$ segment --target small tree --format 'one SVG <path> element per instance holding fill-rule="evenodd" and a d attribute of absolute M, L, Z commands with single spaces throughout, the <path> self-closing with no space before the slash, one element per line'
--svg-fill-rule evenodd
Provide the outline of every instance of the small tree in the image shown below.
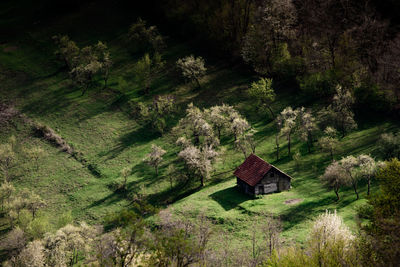
<path fill-rule="evenodd" d="M 313 139 L 314 133 L 317 129 L 316 122 L 315 124 L 315 119 L 310 110 L 306 110 L 303 106 L 298 111 L 299 126 L 299 130 L 301 139 L 307 143 L 308 152 L 310 153 L 311 152 L 311 148 L 313 144 Z"/>
<path fill-rule="evenodd" d="M 4 208 L 4 204 L 5 202 L 9 203 L 12 195 L 14 194 L 15 190 L 14 186 L 9 182 L 6 181 L 2 183 L 0 187 L 0 195 L 1 207 L 2 211 Z"/>
<path fill-rule="evenodd" d="M 379 141 L 379 146 L 378 146 L 381 153 L 385 159 L 388 159 L 392 157 L 396 157 L 399 158 L 400 156 L 400 136 L 397 132 L 397 134 L 389 133 L 383 133 L 380 137 Z"/>
<path fill-rule="evenodd" d="M 104 85 L 105 89 L 107 87 L 107 83 L 109 76 L 111 67 L 113 64 L 107 45 L 100 41 L 99 41 L 95 47 L 94 48 L 97 55 L 98 60 L 100 64 L 100 72 L 102 75 L 104 81 Z"/>
<path fill-rule="evenodd" d="M 371 180 L 375 175 L 377 171 L 378 167 L 377 163 L 372 157 L 368 155 L 362 154 L 363 155 L 359 155 L 357 159 L 359 164 L 359 170 L 360 174 L 363 178 L 367 179 L 368 188 L 367 193 L 367 195 L 370 195 L 370 190 Z"/>
<path fill-rule="evenodd" d="M 126 190 L 127 188 L 127 179 L 131 172 L 131 168 L 129 167 L 124 167 L 121 171 L 120 173 L 123 179 L 123 189 Z"/>
<path fill-rule="evenodd" d="M 219 154 L 210 146 L 204 146 L 200 149 L 192 145 L 190 145 L 182 150 L 178 155 L 179 157 L 183 159 L 188 168 L 200 177 L 201 186 L 204 186 L 204 180 L 209 178 L 211 170 L 213 169 L 212 162 L 217 156 Z"/>
<path fill-rule="evenodd" d="M 44 252 L 45 248 L 40 240 L 35 240 L 31 242 L 20 252 L 20 253 L 17 258 L 18 266 L 25 267 L 40 267 L 45 266 L 45 256 Z"/>
<path fill-rule="evenodd" d="M 298 110 L 293 110 L 290 106 L 288 107 L 287 107 L 281 112 L 280 117 L 283 123 L 282 122 L 281 134 L 285 135 L 287 139 L 288 143 L 288 150 L 289 156 L 291 153 L 291 144 L 292 136 L 294 133 L 297 127 L 297 122 Z"/>
<path fill-rule="evenodd" d="M 275 121 L 275 123 L 277 130 L 275 137 L 275 141 L 276 155 L 276 160 L 279 160 L 280 154 L 280 144 L 279 139 L 282 128 L 283 123 L 283 119 L 282 116 L 278 115 Z"/>
<path fill-rule="evenodd" d="M 176 169 L 174 165 L 172 164 L 170 164 L 167 168 L 167 172 L 166 174 L 169 180 L 170 184 L 170 187 L 172 190 L 174 178 L 176 175 Z"/>
<path fill-rule="evenodd" d="M 206 70 L 204 59 L 202 57 L 198 57 L 196 58 L 192 55 L 191 55 L 184 58 L 179 59 L 176 64 L 181 71 L 183 76 L 191 81 L 195 81 L 196 82 L 198 87 L 200 88 L 201 87 L 199 79 L 205 74 Z"/>
<path fill-rule="evenodd" d="M 325 136 L 320 138 L 318 142 L 322 150 L 330 153 L 331 160 L 333 161 L 334 159 L 334 154 L 336 150 L 337 150 L 339 145 L 339 141 L 337 138 L 337 132 L 334 128 L 330 127 L 327 127 L 324 131 Z"/>
<path fill-rule="evenodd" d="M 72 79 L 77 86 L 81 87 L 82 91 L 81 97 L 82 96 L 83 96 L 88 89 L 89 87 L 92 83 L 94 75 L 101 69 L 101 64 L 97 60 L 93 60 L 87 64 L 81 64 L 71 70 L 70 74 Z"/>
<path fill-rule="evenodd" d="M 74 41 L 70 40 L 68 36 L 56 35 L 57 36 L 53 36 L 53 40 L 54 40 L 57 46 L 57 49 L 55 53 L 58 57 L 62 59 L 69 70 L 72 70 L 75 66 L 76 68 L 77 60 L 78 55 L 79 57 L 80 50 L 79 48 Z"/>
<path fill-rule="evenodd" d="M 319 216 L 315 221 L 311 230 L 309 240 L 308 239 L 310 253 L 313 260 L 313 266 L 330 266 L 330 264 L 337 266 L 344 264 L 347 265 L 351 265 L 353 253 L 352 252 L 354 236 L 343 222 L 342 218 L 336 214 L 336 210 L 334 213 L 327 212 Z"/>
<path fill-rule="evenodd" d="M 35 216 L 38 210 L 41 208 L 45 207 L 46 205 L 45 201 L 38 195 L 32 192 L 30 192 L 26 197 L 25 195 L 25 200 L 24 198 L 26 208 L 31 211 L 32 215 L 32 218 L 35 219 Z"/>
<path fill-rule="evenodd" d="M 359 194 L 357 190 L 358 181 L 360 177 L 357 172 L 357 168 L 359 164 L 359 162 L 357 158 L 353 156 L 349 156 L 345 157 L 340 160 L 340 165 L 342 168 L 346 176 L 346 178 L 349 184 L 351 184 L 357 197 L 357 201 L 359 198 Z"/>
<path fill-rule="evenodd" d="M 319 114 L 320 123 L 325 124 L 334 124 L 335 128 L 339 130 L 343 137 L 351 130 L 357 128 L 357 124 L 354 119 L 354 114 L 352 111 L 352 107 L 354 103 L 354 98 L 351 93 L 347 90 L 338 85 L 336 88 L 336 94 L 334 95 L 332 104 L 326 108 L 321 110 Z"/>
<path fill-rule="evenodd" d="M 131 25 L 128 32 L 128 38 L 131 43 L 135 46 L 141 50 L 145 50 L 149 51 L 148 47 L 149 48 L 153 48 L 151 49 L 155 52 L 160 52 L 165 46 L 164 39 L 159 32 L 156 26 L 147 26 L 147 21 L 138 18 L 137 22 Z"/>
<path fill-rule="evenodd" d="M 150 55 L 146 53 L 136 64 L 134 67 L 134 72 L 136 76 L 138 79 L 139 84 L 144 88 L 144 92 L 147 94 L 149 93 L 153 82 L 163 68 L 165 63 L 162 59 L 160 54 L 156 53 L 153 57 L 150 57 Z"/>
<path fill-rule="evenodd" d="M 339 202 L 340 198 L 339 192 L 340 188 L 347 184 L 346 176 L 343 172 L 343 168 L 339 165 L 339 163 L 340 162 L 334 161 L 326 168 L 324 174 L 320 177 L 321 181 L 334 190 L 334 191 Z"/>
<path fill-rule="evenodd" d="M 9 171 L 13 166 L 16 156 L 14 152 L 13 148 L 11 144 L 0 144 L 0 166 L 2 170 L 4 177 L 4 181 L 9 181 L 10 177 Z"/>
<path fill-rule="evenodd" d="M 151 151 L 149 154 L 147 154 L 145 159 L 144 159 L 147 163 L 149 165 L 155 168 L 156 174 L 158 177 L 158 168 L 163 159 L 162 156 L 167 152 L 160 147 L 154 144 L 152 144 Z"/>
<path fill-rule="evenodd" d="M 231 130 L 234 135 L 235 142 L 236 141 L 237 141 L 239 137 L 245 133 L 250 127 L 249 122 L 248 124 L 247 120 L 241 117 L 236 117 L 231 124 Z"/>
<path fill-rule="evenodd" d="M 261 78 L 261 79 L 257 81 L 252 83 L 248 91 L 249 96 L 257 101 L 263 108 L 267 108 L 271 114 L 272 118 L 276 117 L 275 116 L 273 111 L 271 107 L 271 105 L 275 100 L 276 95 L 273 88 L 272 87 L 272 79 L 265 78 Z"/>
<path fill-rule="evenodd" d="M 219 139 L 215 138 L 213 128 L 206 120 L 205 114 L 199 108 L 195 106 L 191 102 L 188 106 L 186 110 L 186 116 L 179 121 L 178 125 L 175 129 L 175 131 L 183 132 L 186 136 L 188 140 L 194 140 L 193 144 L 196 146 L 200 146 L 200 141 L 206 145 L 211 145 L 215 146 L 219 145 Z"/>
<path fill-rule="evenodd" d="M 26 155 L 27 153 L 28 157 L 34 160 L 36 167 L 36 171 L 40 170 L 39 169 L 39 159 L 45 155 L 45 154 L 44 150 L 40 147 L 39 146 L 35 146 L 30 149 L 26 150 Z"/>

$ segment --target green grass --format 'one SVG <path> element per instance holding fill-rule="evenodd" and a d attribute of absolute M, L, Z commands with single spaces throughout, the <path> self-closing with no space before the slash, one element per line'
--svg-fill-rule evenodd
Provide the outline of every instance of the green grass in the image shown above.
<path fill-rule="evenodd" d="M 336 204 L 334 193 L 324 188 L 318 179 L 329 162 L 329 156 L 319 152 L 316 148 L 308 155 L 305 144 L 295 141 L 292 152 L 300 151 L 302 158 L 301 168 L 296 169 L 294 163 L 287 155 L 286 143 L 282 140 L 282 158 L 276 162 L 274 150 L 275 127 L 266 113 L 257 111 L 253 101 L 246 94 L 247 85 L 255 79 L 251 74 L 234 69 L 226 63 L 206 58 L 208 73 L 202 80 L 202 90 L 196 90 L 189 84 L 184 84 L 168 73 L 156 80 L 149 96 L 142 94 L 136 83 L 132 67 L 140 55 L 131 55 L 122 43 L 124 27 L 113 32 L 111 25 L 101 36 L 101 24 L 91 36 L 86 27 L 72 34 L 81 44 L 95 43 L 97 39 L 106 40 L 109 45 L 115 64 L 112 70 L 109 85 L 114 90 L 103 90 L 100 78 L 84 97 L 80 90 L 72 85 L 61 65 L 54 58 L 50 36 L 56 33 L 71 32 L 68 22 L 72 19 L 82 20 L 82 14 L 72 14 L 61 17 L 51 26 L 34 31 L 0 45 L 0 100 L 10 102 L 29 117 L 52 128 L 88 160 L 99 168 L 102 176 L 97 178 L 82 164 L 45 141 L 34 136 L 30 128 L 19 119 L 14 119 L 14 125 L 0 128 L 0 142 L 4 143 L 11 134 L 15 135 L 21 148 L 18 153 L 17 166 L 13 169 L 14 183 L 18 189 L 26 187 L 41 195 L 49 205 L 43 211 L 54 218 L 70 209 L 76 221 L 84 220 L 93 223 L 102 223 L 106 214 L 129 207 L 129 198 L 110 189 L 108 185 L 119 178 L 119 171 L 126 166 L 132 167 L 132 172 L 128 179 L 128 192 L 142 192 L 152 203 L 162 207 L 174 202 L 171 207 L 178 215 L 187 209 L 203 211 L 217 223 L 215 227 L 227 230 L 234 239 L 234 244 L 246 243 L 251 230 L 251 220 L 257 214 L 268 213 L 280 216 L 283 223 L 283 236 L 287 242 L 305 242 L 310 224 L 314 217 L 328 209 L 336 209 L 350 228 L 356 230 L 355 214 L 358 206 L 365 202 L 366 192 L 365 184 L 360 186 L 361 200 L 355 202 L 355 196 L 351 189 L 342 190 L 342 200 Z M 130 100 L 149 102 L 155 94 L 176 94 L 178 110 L 174 121 L 183 116 L 186 105 L 191 102 L 201 107 L 224 103 L 235 105 L 257 130 L 257 154 L 294 177 L 291 191 L 262 196 L 255 199 L 250 198 L 237 191 L 233 171 L 243 160 L 243 155 L 233 149 L 233 139 L 223 137 L 221 146 L 224 150 L 215 165 L 216 169 L 205 188 L 197 189 L 198 181 L 193 181 L 184 188 L 178 185 L 171 189 L 165 175 L 166 166 L 177 160 L 178 148 L 174 145 L 175 139 L 168 133 L 162 137 L 139 125 L 128 116 L 129 110 L 126 103 Z M 383 121 L 362 127 L 341 140 L 341 151 L 336 157 L 352 154 L 369 153 L 376 155 L 376 140 L 381 132 L 399 129 L 392 121 Z M 161 167 L 159 177 L 155 176 L 154 170 L 145 164 L 142 159 L 150 150 L 152 143 L 156 143 L 168 151 Z M 280 89 L 274 107 L 275 111 L 281 110 L 287 105 L 298 105 L 306 101 L 305 97 L 290 88 Z M 170 40 L 165 55 L 168 68 L 172 68 L 178 58 L 194 52 L 190 45 Z M 41 167 L 36 172 L 33 162 L 25 157 L 22 148 L 28 148 L 36 144 L 46 150 L 46 156 L 40 159 Z M 291 199 L 302 199 L 298 204 L 288 205 L 284 202 Z M 14 46 L 15 51 L 5 52 L 4 48 Z M 0 217 L 0 228 L 8 228 Z"/>

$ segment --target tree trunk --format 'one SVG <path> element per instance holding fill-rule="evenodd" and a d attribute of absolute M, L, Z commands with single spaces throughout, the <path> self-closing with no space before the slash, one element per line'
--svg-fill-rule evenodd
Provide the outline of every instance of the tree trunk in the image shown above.
<path fill-rule="evenodd" d="M 198 89 L 201 89 L 201 86 L 198 78 L 196 76 L 195 79 Z"/>
<path fill-rule="evenodd" d="M 221 128 L 218 127 L 217 130 L 218 134 L 218 138 L 220 141 L 221 133 Z"/>
<path fill-rule="evenodd" d="M 359 198 L 359 194 L 357 190 L 357 184 L 355 183 L 353 183 L 353 188 L 355 192 L 357 197 L 356 198 L 357 201 Z"/>
<path fill-rule="evenodd" d="M 368 177 L 368 186 L 367 195 L 369 196 L 370 195 L 370 191 L 371 179 L 372 178 Z"/>
<path fill-rule="evenodd" d="M 201 174 L 201 187 L 204 187 L 204 178 Z"/>
<path fill-rule="evenodd" d="M 275 115 L 271 107 L 268 105 L 267 107 L 269 111 L 271 114 L 272 118 L 275 118 Z"/>
<path fill-rule="evenodd" d="M 338 191 L 339 193 L 339 188 L 335 188 L 334 190 L 337 198 L 337 202 L 339 202 L 340 198 L 339 194 Z"/>
<path fill-rule="evenodd" d="M 279 137 L 280 136 L 276 135 L 276 141 L 275 139 L 276 143 L 276 157 L 278 161 L 279 159 Z"/>
<path fill-rule="evenodd" d="M 158 176 L 158 165 L 155 166 L 156 176 Z"/>

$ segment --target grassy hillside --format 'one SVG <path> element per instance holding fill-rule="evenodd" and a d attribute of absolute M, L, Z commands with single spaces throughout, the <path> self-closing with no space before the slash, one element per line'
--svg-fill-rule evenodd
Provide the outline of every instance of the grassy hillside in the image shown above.
<path fill-rule="evenodd" d="M 18 38 L 12 38 L 0 44 L 0 100 L 15 108 L 34 121 L 51 127 L 78 151 L 82 153 L 87 161 L 99 171 L 100 175 L 96 175 L 86 166 L 42 139 L 35 136 L 25 120 L 17 117 L 9 124 L 0 128 L 0 143 L 4 143 L 12 135 L 16 136 L 20 148 L 17 152 L 17 164 L 12 171 L 15 186 L 19 189 L 28 188 L 39 194 L 48 203 L 43 213 L 52 219 L 70 209 L 75 220 L 83 220 L 93 223 L 102 223 L 106 214 L 128 207 L 131 201 L 127 194 L 121 194 L 110 189 L 109 184 L 119 178 L 121 169 L 127 166 L 132 167 L 132 172 L 128 178 L 128 191 L 144 194 L 152 204 L 165 208 L 168 203 L 178 215 L 190 207 L 194 216 L 195 212 L 202 210 L 216 222 L 216 227 L 227 230 L 234 237 L 236 243 L 247 242 L 254 214 L 269 213 L 280 216 L 284 227 L 283 235 L 288 241 L 306 241 L 310 220 L 326 209 L 336 209 L 351 229 L 356 230 L 355 216 L 357 207 L 365 202 L 366 186 L 360 185 L 361 200 L 355 201 L 355 195 L 350 188 L 342 191 L 342 200 L 336 204 L 334 193 L 325 189 L 318 179 L 329 162 L 329 156 L 314 147 L 312 153 L 308 155 L 306 145 L 296 141 L 292 149 L 302 154 L 299 169 L 287 155 L 286 142 L 282 148 L 282 159 L 275 161 L 274 145 L 275 131 L 273 123 L 266 113 L 260 112 L 246 93 L 247 85 L 257 78 L 245 71 L 204 55 L 208 70 L 202 81 L 202 90 L 194 90 L 192 85 L 183 83 L 173 72 L 167 72 L 155 82 L 149 95 L 144 95 L 136 83 L 133 66 L 140 55 L 132 55 L 121 40 L 127 28 L 108 25 L 107 30 L 100 34 L 101 24 L 96 31 L 88 31 L 88 25 L 71 30 L 68 21 L 82 21 L 88 11 L 84 8 L 80 13 L 61 16 L 50 26 L 22 33 Z M 176 95 L 178 110 L 174 121 L 182 117 L 186 106 L 191 102 L 202 108 L 222 103 L 234 105 L 249 121 L 256 130 L 257 154 L 294 177 L 291 191 L 251 199 L 236 190 L 232 172 L 243 160 L 243 155 L 233 149 L 233 139 L 222 138 L 221 153 L 214 172 L 204 188 L 197 188 L 198 181 L 193 181 L 184 187 L 178 184 L 171 188 L 165 175 L 166 167 L 177 159 L 178 148 L 174 145 L 175 139 L 170 133 L 160 136 L 139 125 L 130 116 L 128 100 L 151 102 L 154 96 L 165 93 Z M 84 97 L 70 81 L 66 72 L 53 54 L 54 48 L 50 37 L 57 33 L 67 33 L 82 46 L 102 40 L 108 44 L 114 62 L 109 83 L 110 88 L 104 89 L 100 76 Z M 376 142 L 380 133 L 399 129 L 393 122 L 381 120 L 377 122 L 361 123 L 358 129 L 341 140 L 339 159 L 343 155 L 366 153 L 376 154 Z M 172 69 L 178 58 L 195 52 L 193 44 L 178 42 L 170 38 L 164 57 L 167 62 L 167 70 Z M 291 88 L 277 88 L 277 101 L 273 107 L 276 112 L 288 105 L 299 106 L 306 102 L 306 97 Z M 168 151 L 160 170 L 160 175 L 156 177 L 153 169 L 145 164 L 142 160 L 154 142 Z M 38 145 L 47 153 L 40 161 L 40 169 L 36 170 L 33 161 L 25 156 L 23 149 Z M 2 230 L 8 228 L 4 218 L 0 218 Z"/>

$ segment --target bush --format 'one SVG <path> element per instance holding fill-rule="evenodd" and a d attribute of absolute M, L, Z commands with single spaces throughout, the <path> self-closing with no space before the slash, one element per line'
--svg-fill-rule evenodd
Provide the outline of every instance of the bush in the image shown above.
<path fill-rule="evenodd" d="M 73 154 L 74 151 L 72 147 L 66 143 L 66 141 L 54 131 L 54 130 L 47 126 L 39 124 L 35 124 L 34 126 L 33 124 L 33 130 L 35 131 L 36 135 L 43 138 L 48 141 L 52 143 L 56 146 L 60 148 L 63 152 L 65 152 L 69 154 Z"/>
<path fill-rule="evenodd" d="M 320 98 L 332 96 L 335 92 L 335 87 L 337 83 L 333 71 L 327 71 L 325 72 L 319 72 L 308 75 L 298 79 L 300 85 L 300 89 L 311 98 Z"/>

